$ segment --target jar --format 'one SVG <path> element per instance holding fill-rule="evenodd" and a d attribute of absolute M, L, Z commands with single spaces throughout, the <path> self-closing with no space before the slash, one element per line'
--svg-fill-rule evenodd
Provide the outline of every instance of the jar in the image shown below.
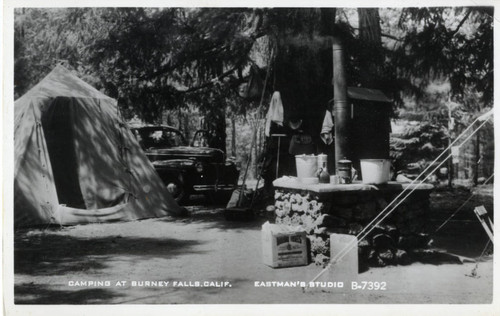
<path fill-rule="evenodd" d="M 342 184 L 350 184 L 352 175 L 351 172 L 352 167 L 352 163 L 350 160 L 344 159 L 338 161 L 337 170 L 337 175 L 339 179 L 339 183 Z"/>

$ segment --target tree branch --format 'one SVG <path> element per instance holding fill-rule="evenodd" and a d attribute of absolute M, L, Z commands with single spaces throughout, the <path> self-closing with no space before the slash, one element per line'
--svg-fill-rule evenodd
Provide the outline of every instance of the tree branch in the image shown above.
<path fill-rule="evenodd" d="M 401 41 L 399 42 L 403 41 L 403 39 L 389 34 L 381 33 L 381 36 L 384 37 L 392 39 L 396 41 Z"/>
<path fill-rule="evenodd" d="M 472 10 L 469 10 L 461 21 L 458 25 L 455 30 L 450 33 L 449 36 L 450 38 L 454 36 L 460 29 L 466 21 L 472 12 Z"/>
<path fill-rule="evenodd" d="M 381 36 L 384 37 L 392 39 L 396 41 L 400 41 L 401 42 L 405 40 L 403 38 L 399 38 L 395 36 L 389 34 L 383 33 L 381 33 Z M 358 30 L 359 32 L 359 28 L 351 28 L 354 30 Z"/>
<path fill-rule="evenodd" d="M 188 93 L 200 90 L 210 86 L 214 84 L 218 81 L 228 76 L 236 70 L 238 69 L 239 65 L 240 64 L 237 64 L 229 70 L 220 75 L 213 79 L 201 85 L 194 87 L 192 87 L 186 90 L 178 90 L 180 94 L 181 93 Z"/>
<path fill-rule="evenodd" d="M 173 64 L 167 65 L 156 71 L 152 73 L 143 75 L 137 79 L 144 80 L 149 80 L 164 74 L 175 69 L 187 61 L 184 59 L 182 59 L 177 61 L 177 62 Z M 192 57 L 189 59 L 195 60 L 203 56 L 208 56 L 215 55 L 221 52 L 230 48 L 230 44 L 221 46 L 215 44 L 203 50 L 203 52 L 199 53 L 197 57 Z M 262 32 L 260 33 L 250 34 L 249 37 L 255 42 L 259 38 L 266 35 L 266 34 Z M 249 45 L 247 51 L 251 49 L 252 45 Z"/>
<path fill-rule="evenodd" d="M 174 94 L 185 94 L 197 91 L 209 87 L 213 85 L 218 81 L 228 76 L 238 69 L 240 65 L 238 62 L 238 64 L 222 74 L 214 78 L 203 84 L 183 90 L 181 90 L 170 85 L 166 86 L 172 89 Z M 145 91 L 146 89 L 148 93 L 160 93 L 165 91 L 165 87 L 160 87 L 162 88 L 145 88 Z"/>

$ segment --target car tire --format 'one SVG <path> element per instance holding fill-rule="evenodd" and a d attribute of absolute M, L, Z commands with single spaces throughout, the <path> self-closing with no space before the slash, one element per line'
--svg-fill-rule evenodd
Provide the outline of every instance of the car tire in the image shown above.
<path fill-rule="evenodd" d="M 186 187 L 183 175 L 181 173 L 176 175 L 169 175 L 163 178 L 163 180 L 168 191 L 177 203 L 181 204 L 187 202 L 189 199 L 189 192 Z"/>
<path fill-rule="evenodd" d="M 232 191 L 220 191 L 218 192 L 209 192 L 205 193 L 205 196 L 209 203 L 213 205 L 227 205 L 232 195 Z"/>

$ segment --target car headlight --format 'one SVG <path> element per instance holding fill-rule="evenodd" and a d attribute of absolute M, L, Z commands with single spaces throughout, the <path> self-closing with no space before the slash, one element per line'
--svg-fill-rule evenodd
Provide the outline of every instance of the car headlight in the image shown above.
<path fill-rule="evenodd" d="M 197 172 L 201 173 L 202 171 L 203 173 L 203 164 L 200 162 L 199 162 L 196 164 L 196 168 Z"/>

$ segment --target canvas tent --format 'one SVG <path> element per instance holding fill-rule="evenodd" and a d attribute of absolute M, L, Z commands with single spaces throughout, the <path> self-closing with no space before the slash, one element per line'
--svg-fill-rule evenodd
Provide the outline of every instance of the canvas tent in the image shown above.
<path fill-rule="evenodd" d="M 14 189 L 14 216 L 16 225 L 57 224 L 66 225 L 97 222 L 122 221 L 163 216 L 170 214 L 181 214 L 181 209 L 169 193 L 125 123 L 119 117 L 116 100 L 103 94 L 61 66 L 57 67 L 32 89 L 15 102 L 14 133 L 15 152 Z"/>

